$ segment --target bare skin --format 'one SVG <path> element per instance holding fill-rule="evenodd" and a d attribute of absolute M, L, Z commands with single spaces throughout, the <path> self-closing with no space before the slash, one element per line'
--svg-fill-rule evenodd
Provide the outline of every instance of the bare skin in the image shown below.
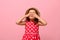
<path fill-rule="evenodd" d="M 30 10 L 28 14 L 21 17 L 16 21 L 16 24 L 21 25 L 25 25 L 27 23 L 24 21 L 22 21 L 23 19 L 29 16 L 31 22 L 35 17 L 39 19 L 38 25 L 41 26 L 46 26 L 47 24 L 47 22 L 36 14 L 34 10 Z"/>
<path fill-rule="evenodd" d="M 23 20 L 23 19 L 29 16 L 29 14 L 28 14 L 26 15 L 25 15 L 19 18 L 16 22 L 16 24 L 21 25 L 25 25 L 26 22 L 21 20 Z"/>

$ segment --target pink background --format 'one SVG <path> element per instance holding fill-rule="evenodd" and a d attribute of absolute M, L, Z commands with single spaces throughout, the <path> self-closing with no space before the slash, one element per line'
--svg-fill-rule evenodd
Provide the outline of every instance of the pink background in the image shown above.
<path fill-rule="evenodd" d="M 39 10 L 41 14 L 40 14 L 42 18 L 44 18 L 47 22 L 48 23 L 47 26 L 40 26 L 39 29 L 40 34 L 41 38 L 41 40 L 60 40 L 60 17 L 59 19 L 60 15 L 60 0 L 0 0 L 0 40 L 21 40 L 25 30 L 24 28 L 26 27 L 18 25 L 17 26 L 16 21 L 17 19 L 25 14 L 26 9 L 31 8 L 29 7 L 34 7 L 38 9 Z"/>

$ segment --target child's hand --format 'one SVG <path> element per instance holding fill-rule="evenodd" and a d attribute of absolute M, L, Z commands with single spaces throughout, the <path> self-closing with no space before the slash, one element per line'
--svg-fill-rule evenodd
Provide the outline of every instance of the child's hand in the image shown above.
<path fill-rule="evenodd" d="M 33 15 L 35 18 L 40 17 L 36 14 L 33 14 Z"/>
<path fill-rule="evenodd" d="M 25 14 L 26 17 L 30 16 L 30 14 L 29 12 L 26 16 Z"/>

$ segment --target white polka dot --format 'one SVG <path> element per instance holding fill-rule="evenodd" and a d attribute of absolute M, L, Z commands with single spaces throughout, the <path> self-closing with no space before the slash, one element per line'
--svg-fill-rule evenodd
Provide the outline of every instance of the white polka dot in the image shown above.
<path fill-rule="evenodd" d="M 39 40 L 39 39 L 38 38 L 38 40 Z"/>
<path fill-rule="evenodd" d="M 33 30 L 32 28 L 31 30 Z"/>
<path fill-rule="evenodd" d="M 29 28 L 31 28 L 30 26 Z"/>
<path fill-rule="evenodd" d="M 28 25 L 29 27 L 29 24 Z"/>
<path fill-rule="evenodd" d="M 29 37 L 30 39 L 30 36 Z"/>
<path fill-rule="evenodd" d="M 33 32 L 35 32 L 34 29 Z"/>
<path fill-rule="evenodd" d="M 25 39 L 25 38 L 24 37 L 24 39 Z"/>
<path fill-rule="evenodd" d="M 34 29 L 36 28 L 34 27 L 33 27 Z"/>
<path fill-rule="evenodd" d="M 35 38 L 36 40 L 36 37 Z"/>
<path fill-rule="evenodd" d="M 28 30 L 29 30 L 29 29 L 28 28 Z"/>
<path fill-rule="evenodd" d="M 34 38 L 33 36 L 32 38 Z"/>
<path fill-rule="evenodd" d="M 35 30 L 37 30 L 36 28 Z"/>
<path fill-rule="evenodd" d="M 28 31 L 31 32 L 31 30 Z"/>
<path fill-rule="evenodd" d="M 26 37 L 27 39 L 27 36 Z"/>
<path fill-rule="evenodd" d="M 32 39 L 31 38 L 31 40 L 32 40 Z"/>
<path fill-rule="evenodd" d="M 28 40 L 28 39 L 27 38 L 27 40 Z"/>

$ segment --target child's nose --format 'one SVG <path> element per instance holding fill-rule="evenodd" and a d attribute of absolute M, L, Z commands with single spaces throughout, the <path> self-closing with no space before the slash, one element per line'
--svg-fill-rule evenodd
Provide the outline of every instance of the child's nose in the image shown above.
<path fill-rule="evenodd" d="M 30 15 L 35 15 L 32 13 L 30 13 Z"/>

